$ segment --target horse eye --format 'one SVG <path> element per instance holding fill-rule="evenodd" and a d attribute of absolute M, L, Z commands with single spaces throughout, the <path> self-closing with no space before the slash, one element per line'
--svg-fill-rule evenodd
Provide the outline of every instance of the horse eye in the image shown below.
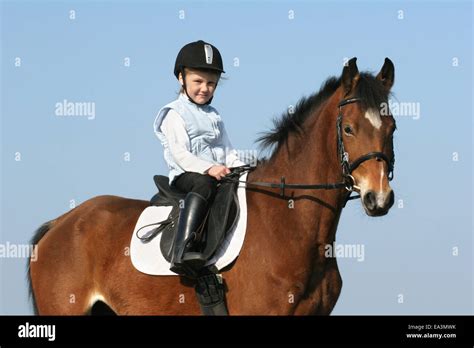
<path fill-rule="evenodd" d="M 344 132 L 347 134 L 353 134 L 352 128 L 348 125 L 347 124 L 344 128 Z"/>

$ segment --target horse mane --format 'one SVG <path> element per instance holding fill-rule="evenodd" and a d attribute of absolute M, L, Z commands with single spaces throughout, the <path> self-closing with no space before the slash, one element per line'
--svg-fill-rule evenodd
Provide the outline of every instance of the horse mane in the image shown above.
<path fill-rule="evenodd" d="M 303 123 L 334 93 L 341 84 L 341 77 L 329 77 L 322 85 L 319 91 L 313 94 L 308 97 L 304 97 L 299 100 L 294 110 L 288 110 L 284 113 L 279 118 L 273 119 L 273 129 L 264 133 L 256 140 L 261 150 L 274 147 L 268 159 L 266 158 L 259 158 L 257 163 L 262 164 L 270 160 L 287 141 L 291 134 L 300 135 L 304 133 Z M 389 93 L 377 79 L 370 73 L 366 72 L 362 72 L 354 94 L 355 97 L 361 98 L 363 107 L 370 108 L 379 109 L 382 102 L 388 102 Z M 318 117 L 319 113 L 314 116 Z"/>

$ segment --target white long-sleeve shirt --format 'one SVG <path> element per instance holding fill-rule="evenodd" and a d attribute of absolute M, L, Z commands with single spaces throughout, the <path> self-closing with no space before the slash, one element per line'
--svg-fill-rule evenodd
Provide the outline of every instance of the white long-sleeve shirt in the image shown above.
<path fill-rule="evenodd" d="M 194 155 L 190 151 L 190 141 L 183 118 L 175 111 L 170 108 L 160 127 L 161 132 L 165 135 L 168 142 L 169 150 L 175 161 L 184 171 L 189 171 L 204 174 L 215 164 L 204 160 Z M 238 159 L 237 151 L 233 148 L 224 126 L 222 123 L 221 141 L 225 147 L 226 159 L 225 165 L 228 167 L 235 167 L 244 165 L 246 164 Z"/>

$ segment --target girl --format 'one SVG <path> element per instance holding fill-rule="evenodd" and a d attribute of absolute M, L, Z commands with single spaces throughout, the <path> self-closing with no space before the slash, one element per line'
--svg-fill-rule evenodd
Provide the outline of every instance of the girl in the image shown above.
<path fill-rule="evenodd" d="M 217 110 L 210 105 L 221 74 L 224 73 L 222 59 L 217 48 L 201 40 L 185 45 L 179 52 L 175 63 L 174 74 L 182 86 L 178 99 L 166 105 L 159 111 L 154 124 L 154 129 L 164 148 L 164 157 L 170 170 L 169 177 L 170 185 L 186 193 L 184 207 L 180 213 L 178 229 L 174 242 L 170 269 L 174 272 L 180 274 L 194 273 L 202 267 L 206 261 L 199 252 L 192 251 L 196 233 L 202 223 L 215 196 L 219 180 L 231 172 L 229 168 L 245 165 L 239 159 L 229 140 L 222 120 Z"/>

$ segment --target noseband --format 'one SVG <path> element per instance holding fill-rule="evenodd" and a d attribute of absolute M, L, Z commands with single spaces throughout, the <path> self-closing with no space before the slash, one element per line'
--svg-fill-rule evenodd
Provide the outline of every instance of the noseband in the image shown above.
<path fill-rule="evenodd" d="M 287 184 L 283 175 L 279 183 L 261 182 L 252 182 L 240 181 L 239 178 L 241 173 L 252 170 L 256 168 L 249 165 L 234 168 L 233 172 L 222 179 L 237 182 L 241 182 L 250 185 L 267 187 L 280 189 L 280 196 L 285 197 L 285 188 L 300 189 L 339 189 L 344 188 L 349 192 L 344 203 L 344 207 L 348 200 L 359 198 L 361 196 L 351 196 L 351 192 L 360 192 L 360 187 L 358 187 L 352 173 L 356 169 L 364 162 L 373 159 L 386 161 L 388 168 L 387 178 L 390 182 L 393 178 L 394 165 L 395 159 L 393 150 L 391 160 L 383 152 L 371 152 L 361 156 L 354 161 L 350 163 L 348 154 L 345 150 L 342 134 L 342 123 L 343 115 L 342 110 L 343 106 L 353 103 L 362 101 L 360 98 L 349 98 L 341 101 L 338 105 L 339 111 L 336 123 L 337 133 L 337 140 L 338 154 L 340 157 L 340 162 L 342 169 L 343 182 L 323 184 Z"/>

